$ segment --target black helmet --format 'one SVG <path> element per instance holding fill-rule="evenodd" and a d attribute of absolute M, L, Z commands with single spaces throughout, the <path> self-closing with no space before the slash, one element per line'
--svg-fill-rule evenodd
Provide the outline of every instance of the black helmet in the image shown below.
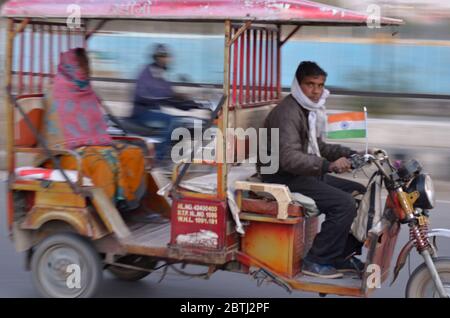
<path fill-rule="evenodd" d="M 170 56 L 170 54 L 168 49 L 165 44 L 158 43 L 157 45 L 156 43 L 153 49 L 153 53 L 152 56 L 154 60 L 159 57 L 166 57 Z"/>

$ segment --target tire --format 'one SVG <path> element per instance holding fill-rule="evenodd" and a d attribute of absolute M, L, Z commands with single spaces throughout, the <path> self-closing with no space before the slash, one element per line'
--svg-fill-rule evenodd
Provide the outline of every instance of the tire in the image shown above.
<path fill-rule="evenodd" d="M 31 268 L 34 285 L 40 294 L 45 297 L 60 298 L 86 298 L 93 297 L 101 283 L 102 279 L 102 270 L 103 266 L 100 258 L 97 252 L 89 242 L 83 238 L 73 233 L 64 233 L 52 235 L 46 238 L 38 245 L 33 254 L 31 262 Z M 74 263 L 77 267 L 68 267 Z M 79 274 L 79 280 L 75 277 Z"/>
<path fill-rule="evenodd" d="M 425 262 L 418 267 L 414 271 L 408 281 L 405 294 L 406 298 L 440 298 L 437 292 L 428 269 Z M 450 297 L 450 258 L 446 257 L 439 257 L 434 259 L 434 262 L 439 275 L 446 290 Z"/>
<path fill-rule="evenodd" d="M 137 281 L 142 279 L 148 276 L 152 272 L 143 271 L 132 269 L 111 265 L 106 269 L 111 273 L 117 278 L 121 280 L 128 281 Z M 152 258 L 144 256 L 136 255 L 128 255 L 119 259 L 118 262 L 123 264 L 146 268 L 148 269 L 152 269 L 156 267 L 157 261 Z"/>

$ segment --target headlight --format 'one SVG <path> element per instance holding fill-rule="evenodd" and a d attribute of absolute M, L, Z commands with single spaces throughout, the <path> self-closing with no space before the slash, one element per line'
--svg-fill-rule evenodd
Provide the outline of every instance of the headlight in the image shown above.
<path fill-rule="evenodd" d="M 435 204 L 435 192 L 434 185 L 432 179 L 429 175 L 425 174 L 420 174 L 413 180 L 407 192 L 418 191 L 420 195 L 418 199 L 413 206 L 420 208 L 425 209 L 432 209 Z"/>

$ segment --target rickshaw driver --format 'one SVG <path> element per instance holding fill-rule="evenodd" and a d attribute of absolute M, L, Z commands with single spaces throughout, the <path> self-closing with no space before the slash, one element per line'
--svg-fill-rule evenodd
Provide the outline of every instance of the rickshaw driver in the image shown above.
<path fill-rule="evenodd" d="M 351 164 L 348 157 L 357 152 L 341 145 L 327 144 L 322 139 L 326 125 L 325 103 L 330 92 L 324 88 L 327 73 L 315 63 L 310 61 L 299 63 L 291 89 L 291 94 L 286 97 L 269 114 L 263 126 L 268 129 L 269 135 L 272 128 L 279 128 L 279 156 L 280 168 L 275 174 L 262 174 L 263 181 L 270 183 L 286 184 L 292 192 L 299 192 L 314 199 L 319 209 L 326 217 L 321 227 L 321 231 L 316 237 L 310 250 L 303 261 L 303 274 L 324 278 L 342 278 L 342 273 L 347 271 L 360 272 L 364 270 L 364 264 L 353 255 L 359 254 L 362 244 L 350 234 L 350 228 L 356 213 L 356 204 L 351 192 L 365 193 L 365 187 L 359 183 L 335 177 L 327 173 L 334 172 L 340 174 L 350 170 Z M 267 144 L 271 145 L 270 136 Z M 262 165 L 258 162 L 258 168 Z"/>

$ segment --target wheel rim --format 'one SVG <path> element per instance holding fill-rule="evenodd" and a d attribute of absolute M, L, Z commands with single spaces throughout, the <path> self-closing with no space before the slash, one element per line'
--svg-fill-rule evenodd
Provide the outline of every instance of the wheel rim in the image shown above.
<path fill-rule="evenodd" d="M 67 245 L 54 245 L 45 251 L 39 261 L 38 268 L 38 279 L 47 293 L 52 297 L 72 298 L 80 295 L 87 289 L 90 274 L 85 257 L 76 249 Z M 74 276 L 79 269 L 79 285 L 77 284 Z M 77 265 L 78 269 L 68 268 L 71 264 Z"/>
<path fill-rule="evenodd" d="M 422 292 L 422 297 L 427 298 L 440 298 L 440 296 L 431 277 L 432 276 L 428 276 L 426 281 L 423 285 Z M 448 295 L 450 296 L 450 272 L 439 272 L 439 276 Z"/>

